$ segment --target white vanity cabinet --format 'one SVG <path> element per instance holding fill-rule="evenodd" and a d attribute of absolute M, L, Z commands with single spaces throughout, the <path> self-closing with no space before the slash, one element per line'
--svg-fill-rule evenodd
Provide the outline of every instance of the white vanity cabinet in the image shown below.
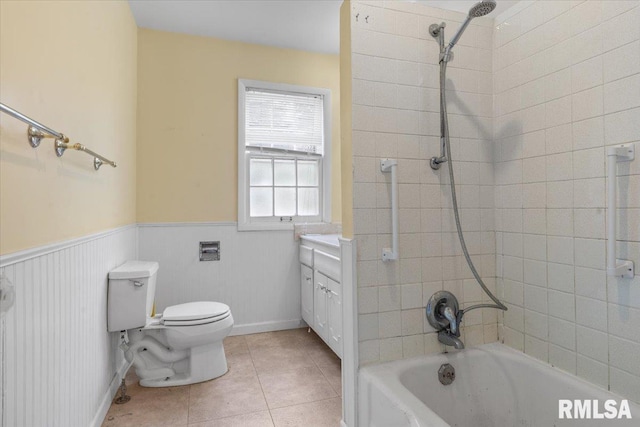
<path fill-rule="evenodd" d="M 306 235 L 301 237 L 300 253 L 301 271 L 301 301 L 302 317 L 307 323 L 329 346 L 338 356 L 342 358 L 342 314 L 340 277 L 341 271 L 338 235 Z"/>

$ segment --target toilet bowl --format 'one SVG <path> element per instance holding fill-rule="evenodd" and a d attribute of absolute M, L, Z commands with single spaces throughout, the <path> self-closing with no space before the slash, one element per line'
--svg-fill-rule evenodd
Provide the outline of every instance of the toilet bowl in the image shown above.
<path fill-rule="evenodd" d="M 205 381 L 219 377 L 227 372 L 227 365 L 222 341 L 231 331 L 234 323 L 230 309 L 226 304 L 209 301 L 192 302 L 168 307 L 162 313 L 151 316 L 154 305 L 156 278 L 159 263 L 153 262 L 129 261 L 109 273 L 108 310 L 108 328 L 110 332 L 127 330 L 128 342 L 123 342 L 121 346 L 127 360 L 133 364 L 142 386 L 151 387 L 180 386 Z"/>

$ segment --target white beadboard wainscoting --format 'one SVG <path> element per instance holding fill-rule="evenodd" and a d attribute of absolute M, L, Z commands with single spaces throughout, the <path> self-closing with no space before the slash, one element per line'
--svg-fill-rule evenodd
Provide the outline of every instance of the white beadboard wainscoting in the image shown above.
<path fill-rule="evenodd" d="M 124 227 L 0 257 L 0 274 L 4 274 L 12 283 L 16 293 L 14 306 L 0 318 L 0 347 L 2 351 L 2 402 L 0 419 L 3 426 L 51 426 L 74 427 L 97 426 L 101 424 L 126 367 L 122 353 L 118 348 L 119 336 L 107 332 L 106 315 L 108 272 L 129 259 L 135 259 L 137 251 L 137 229 L 134 224 Z"/>
<path fill-rule="evenodd" d="M 163 311 L 167 306 L 194 301 L 218 301 L 230 306 L 235 322 L 233 335 L 284 329 L 302 326 L 300 300 L 300 268 L 298 258 L 298 242 L 294 240 L 293 231 L 238 231 L 236 223 L 213 222 L 209 223 L 157 223 L 139 224 L 139 257 L 143 260 L 157 261 L 160 265 L 156 294 L 157 311 Z M 199 245 L 200 241 L 220 241 L 220 261 L 199 261 Z"/>

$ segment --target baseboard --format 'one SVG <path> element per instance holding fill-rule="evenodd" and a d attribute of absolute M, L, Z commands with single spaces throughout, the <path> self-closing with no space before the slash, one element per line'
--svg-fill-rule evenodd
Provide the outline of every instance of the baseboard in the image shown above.
<path fill-rule="evenodd" d="M 340 427 L 350 427 L 343 421 L 345 420 L 341 420 L 340 423 Z"/>
<path fill-rule="evenodd" d="M 111 405 L 112 401 L 116 394 L 126 373 L 131 365 L 124 358 L 123 361 L 106 392 L 103 397 L 97 412 L 89 427 L 100 427 L 102 424 Z"/>
<path fill-rule="evenodd" d="M 301 328 L 306 326 L 306 323 L 301 319 L 296 319 L 292 320 L 275 321 L 240 325 L 235 325 L 230 334 L 230 336 L 251 334 L 265 332 Z"/>

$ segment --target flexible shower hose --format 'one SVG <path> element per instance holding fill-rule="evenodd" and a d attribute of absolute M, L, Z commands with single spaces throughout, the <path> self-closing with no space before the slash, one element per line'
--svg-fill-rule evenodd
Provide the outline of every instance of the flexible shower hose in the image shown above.
<path fill-rule="evenodd" d="M 458 208 L 450 144 L 447 112 L 446 105 L 446 92 L 445 88 L 446 80 L 446 71 L 447 61 L 441 61 L 440 66 L 441 110 L 442 114 L 441 129 L 445 140 L 446 152 L 446 156 L 448 160 L 448 166 L 453 207 L 458 237 L 467 263 L 472 272 L 474 277 L 484 291 L 491 299 L 496 304 L 476 304 L 461 310 L 463 314 L 474 309 L 485 308 L 493 308 L 506 311 L 507 307 L 489 290 L 478 273 L 469 254 L 464 238 L 461 225 Z"/>

